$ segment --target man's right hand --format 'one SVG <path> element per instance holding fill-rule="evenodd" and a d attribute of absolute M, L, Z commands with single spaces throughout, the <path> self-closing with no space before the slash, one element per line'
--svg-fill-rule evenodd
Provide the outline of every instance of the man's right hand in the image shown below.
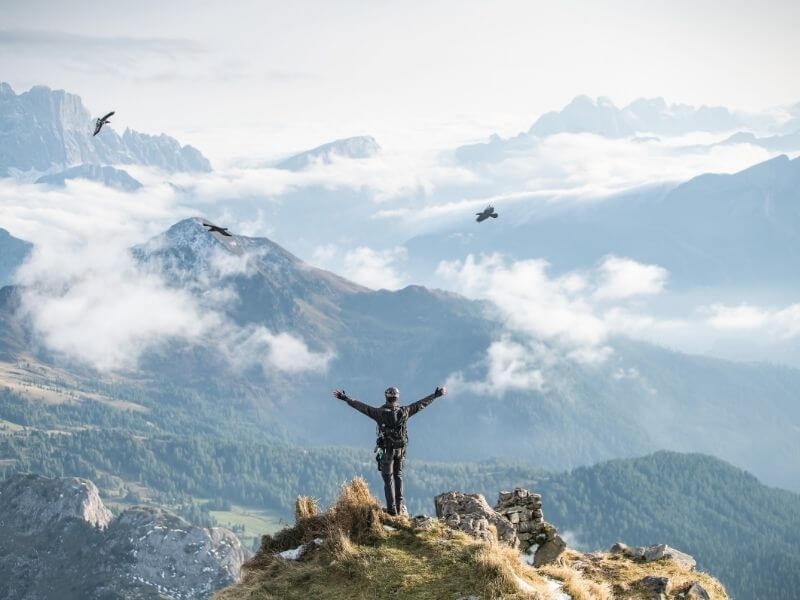
<path fill-rule="evenodd" d="M 340 400 L 345 400 L 347 397 L 346 392 L 343 390 L 336 390 L 332 393 L 334 397 Z"/>

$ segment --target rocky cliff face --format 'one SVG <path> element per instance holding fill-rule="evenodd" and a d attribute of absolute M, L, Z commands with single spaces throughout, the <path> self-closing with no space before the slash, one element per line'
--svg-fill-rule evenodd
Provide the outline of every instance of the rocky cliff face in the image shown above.
<path fill-rule="evenodd" d="M 170 599 L 205 599 L 218 589 L 236 582 L 247 553 L 233 533 L 221 528 L 206 529 L 194 526 L 165 510 L 147 507 L 136 507 L 123 511 L 116 519 L 104 505 L 94 484 L 87 480 L 76 478 L 51 479 L 34 475 L 15 475 L 0 484 L 0 597 L 9 600 L 87 600 L 105 598 Z"/>
<path fill-rule="evenodd" d="M 9 284 L 14 273 L 19 266 L 25 259 L 31 251 L 32 245 L 28 242 L 18 239 L 11 235 L 4 229 L 0 228 L 0 288 Z"/>
<path fill-rule="evenodd" d="M 61 90 L 52 90 L 45 86 L 36 86 L 18 96 L 7 83 L 0 83 L 0 176 L 29 171 L 40 173 L 63 169 L 80 164 L 140 164 L 154 166 L 170 171 L 211 171 L 210 163 L 199 151 L 189 146 L 181 146 L 175 139 L 165 135 L 152 136 L 128 130 L 120 137 L 110 126 L 105 126 L 99 135 L 92 136 L 94 118 L 83 105 L 80 97 Z"/>

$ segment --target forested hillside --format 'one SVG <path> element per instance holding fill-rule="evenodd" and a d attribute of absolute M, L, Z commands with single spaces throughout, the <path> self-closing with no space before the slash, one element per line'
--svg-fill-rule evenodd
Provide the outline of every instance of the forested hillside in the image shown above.
<path fill-rule="evenodd" d="M 737 599 L 790 598 L 800 584 L 800 495 L 762 485 L 755 477 L 720 460 L 704 455 L 661 452 L 642 458 L 612 461 L 561 473 L 547 473 L 530 461 L 491 460 L 472 463 L 436 463 L 412 459 L 406 469 L 408 506 L 413 513 L 433 513 L 432 497 L 450 489 L 481 492 L 493 503 L 499 490 L 523 486 L 544 494 L 546 517 L 566 533 L 571 543 L 584 550 L 607 548 L 616 541 L 637 544 L 667 543 L 694 555 L 701 567 L 719 577 Z M 382 486 L 370 451 L 343 447 L 306 448 L 274 437 L 268 440 L 243 427 L 241 436 L 215 435 L 202 425 L 186 434 L 154 430 L 146 415 L 107 409 L 92 403 L 43 409 L 8 391 L 0 393 L 0 468 L 0 476 L 23 470 L 51 476 L 83 476 L 96 482 L 108 498 L 166 504 L 198 522 L 208 519 L 206 499 L 217 499 L 290 517 L 295 497 L 312 491 L 325 505 L 334 499 L 342 482 L 362 474 L 377 494 Z M 89 417 L 89 407 L 94 405 L 96 427 L 78 424 Z M 238 422 L 233 416 L 221 432 Z M 190 426 L 177 420 L 176 429 Z"/>

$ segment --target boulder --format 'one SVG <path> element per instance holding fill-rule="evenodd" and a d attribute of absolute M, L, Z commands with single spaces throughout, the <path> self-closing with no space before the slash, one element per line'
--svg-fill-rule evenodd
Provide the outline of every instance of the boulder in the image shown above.
<path fill-rule="evenodd" d="M 697 582 L 693 582 L 686 592 L 682 595 L 685 600 L 710 600 L 710 597 L 706 590 Z"/>
<path fill-rule="evenodd" d="M 643 557 L 646 562 L 650 562 L 658 560 L 667 559 L 671 560 L 677 563 L 682 567 L 686 569 L 694 569 L 696 565 L 695 559 L 689 555 L 664 544 L 645 547 Z"/>
<path fill-rule="evenodd" d="M 654 576 L 646 576 L 636 582 L 636 585 L 644 590 L 648 594 L 650 598 L 658 599 L 666 597 L 669 593 L 671 588 L 671 583 L 668 577 Z"/>
<path fill-rule="evenodd" d="M 566 543 L 556 532 L 538 547 L 534 555 L 534 566 L 540 566 L 554 562 L 566 548 Z"/>
<path fill-rule="evenodd" d="M 446 524 L 452 528 L 469 534 L 479 539 L 491 540 L 490 526 L 493 526 L 497 533 L 497 539 L 514 548 L 519 547 L 519 540 L 515 529 L 511 523 L 499 513 L 490 507 L 481 494 L 467 494 L 456 491 L 452 491 L 435 496 L 436 515 Z"/>
<path fill-rule="evenodd" d="M 628 558 L 636 560 L 644 560 L 645 554 L 645 549 L 642 547 L 630 547 L 623 543 L 618 542 L 612 546 L 609 551 L 612 554 L 620 554 Z"/>

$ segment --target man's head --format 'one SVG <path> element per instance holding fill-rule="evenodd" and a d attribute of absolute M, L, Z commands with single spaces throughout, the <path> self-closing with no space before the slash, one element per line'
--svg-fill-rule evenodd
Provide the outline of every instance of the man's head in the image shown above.
<path fill-rule="evenodd" d="M 385 390 L 385 397 L 387 402 L 392 403 L 396 402 L 399 397 L 399 392 L 398 388 L 394 387 L 390 387 Z"/>

